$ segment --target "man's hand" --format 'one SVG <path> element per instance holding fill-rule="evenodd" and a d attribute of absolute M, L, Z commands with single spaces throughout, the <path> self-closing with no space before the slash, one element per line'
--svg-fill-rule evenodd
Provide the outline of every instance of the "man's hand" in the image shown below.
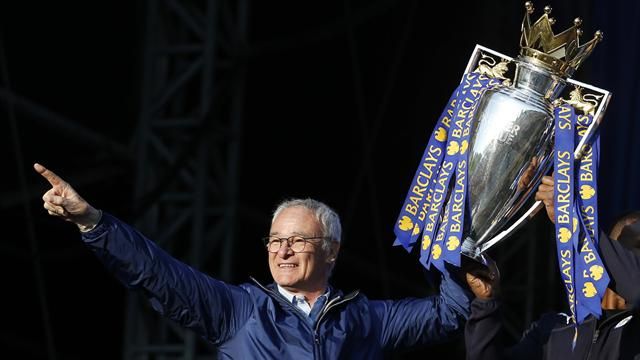
<path fill-rule="evenodd" d="M 34 169 L 41 175 L 51 184 L 52 188 L 43 195 L 44 207 L 50 215 L 59 217 L 67 221 L 73 222 L 79 227 L 81 231 L 87 231 L 96 226 L 99 221 L 101 216 L 101 212 L 94 208 L 79 195 L 72 187 L 53 172 L 41 165 L 35 162 Z"/>
<path fill-rule="evenodd" d="M 462 267 L 466 272 L 466 280 L 469 287 L 476 297 L 480 299 L 490 299 L 498 296 L 499 284 L 499 272 L 496 263 L 486 255 L 485 257 L 487 264 L 486 266 L 473 261 Z"/>
<path fill-rule="evenodd" d="M 554 180 L 553 176 L 544 176 L 541 182 L 535 195 L 535 199 L 543 202 L 548 216 L 552 223 L 555 223 L 554 198 L 553 199 L 554 185 Z"/>

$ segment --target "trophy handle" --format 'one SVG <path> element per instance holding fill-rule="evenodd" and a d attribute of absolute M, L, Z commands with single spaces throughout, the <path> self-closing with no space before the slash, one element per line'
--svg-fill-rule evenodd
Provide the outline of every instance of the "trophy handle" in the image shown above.
<path fill-rule="evenodd" d="M 522 227 L 527 221 L 535 216 L 543 207 L 543 202 L 538 200 L 532 205 L 530 209 L 526 212 L 515 222 L 511 226 L 480 246 L 478 250 L 481 254 L 494 245 L 510 235 Z"/>

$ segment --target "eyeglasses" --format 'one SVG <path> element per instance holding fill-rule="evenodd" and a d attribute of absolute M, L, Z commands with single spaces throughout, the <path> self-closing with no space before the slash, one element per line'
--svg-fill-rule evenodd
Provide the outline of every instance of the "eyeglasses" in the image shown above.
<path fill-rule="evenodd" d="M 299 253 L 304 252 L 307 244 L 308 243 L 314 244 L 314 245 L 319 243 L 319 241 L 309 241 L 312 240 L 320 240 L 329 239 L 329 237 L 313 237 L 291 236 L 287 238 L 282 238 L 274 236 L 264 237 L 263 240 L 266 246 L 268 252 L 277 253 L 281 248 L 283 243 L 286 242 L 289 248 L 295 253 Z"/>

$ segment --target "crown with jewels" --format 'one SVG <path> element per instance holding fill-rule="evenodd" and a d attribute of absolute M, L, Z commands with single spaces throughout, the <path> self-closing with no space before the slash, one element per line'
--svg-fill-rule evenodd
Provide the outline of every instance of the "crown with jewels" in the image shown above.
<path fill-rule="evenodd" d="M 557 35 L 553 34 L 552 26 L 556 20 L 548 16 L 552 10 L 550 6 L 544 7 L 544 14 L 532 25 L 529 16 L 534 12 L 533 3 L 528 0 L 525 4 L 526 12 L 522 26 L 521 45 L 521 55 L 533 58 L 533 62 L 541 64 L 560 76 L 570 76 L 592 52 L 598 42 L 603 39 L 603 33 L 597 30 L 593 39 L 584 44 L 580 44 L 580 37 L 583 31 L 579 28 L 582 23 L 581 18 L 576 18 L 572 27 Z"/>

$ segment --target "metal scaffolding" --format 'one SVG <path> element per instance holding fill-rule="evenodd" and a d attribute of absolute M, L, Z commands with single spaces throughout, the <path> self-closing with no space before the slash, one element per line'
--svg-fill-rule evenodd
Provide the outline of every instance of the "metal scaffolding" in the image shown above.
<path fill-rule="evenodd" d="M 242 52 L 246 45 L 248 25 L 248 1 L 207 0 L 186 2 L 148 0 L 146 4 L 145 50 L 143 63 L 142 96 L 141 112 L 134 147 L 136 151 L 135 207 L 137 215 L 136 227 L 173 255 L 196 268 L 202 268 L 207 257 L 215 250 L 218 269 L 210 269 L 219 279 L 228 280 L 231 276 L 236 218 L 238 213 L 237 179 L 242 126 L 245 71 Z M 211 356 L 210 348 L 191 331 L 183 329 L 153 312 L 142 295 L 130 294 L 127 300 L 123 359 L 195 359 L 202 355 Z"/>

